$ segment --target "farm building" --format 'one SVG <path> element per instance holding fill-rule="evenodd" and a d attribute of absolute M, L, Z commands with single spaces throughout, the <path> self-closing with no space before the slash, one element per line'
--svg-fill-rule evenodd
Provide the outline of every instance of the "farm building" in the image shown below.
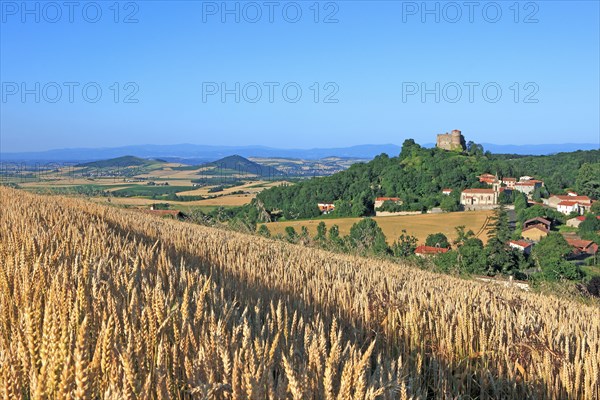
<path fill-rule="evenodd" d="M 552 222 L 544 218 L 540 217 L 536 217 L 525 221 L 523 224 L 523 229 L 539 225 L 546 229 L 546 230 L 550 230 L 551 228 Z"/>
<path fill-rule="evenodd" d="M 543 226 L 543 225 L 539 224 L 523 229 L 521 235 L 524 239 L 529 240 L 536 242 L 540 241 L 540 240 L 548 235 L 549 230 Z"/>
<path fill-rule="evenodd" d="M 435 247 L 422 245 L 418 246 L 415 250 L 415 255 L 420 256 L 418 257 L 423 257 L 441 254 L 447 253 L 450 250 L 447 248 Z"/>
<path fill-rule="evenodd" d="M 595 255 L 598 250 L 598 245 L 592 241 L 588 240 L 584 240 L 576 238 L 565 238 L 568 244 L 573 247 L 573 256 L 590 255 Z"/>
<path fill-rule="evenodd" d="M 525 254 L 530 254 L 533 246 L 533 244 L 524 240 L 522 240 L 512 241 L 512 240 L 508 243 L 511 248 L 514 248 L 520 251 Z"/>

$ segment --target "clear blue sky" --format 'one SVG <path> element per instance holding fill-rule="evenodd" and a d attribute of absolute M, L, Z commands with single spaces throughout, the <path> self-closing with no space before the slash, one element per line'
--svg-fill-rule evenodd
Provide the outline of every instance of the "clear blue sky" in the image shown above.
<path fill-rule="evenodd" d="M 226 2 L 229 9 L 239 8 L 239 15 L 223 13 L 223 2 L 167 1 L 120 2 L 117 16 L 113 1 L 81 2 L 72 10 L 62 5 L 58 16 L 55 3 L 29 2 L 30 12 L 22 9 L 22 2 L 2 2 L 0 53 L 2 90 L 0 127 L 2 152 L 31 151 L 69 147 L 109 147 L 122 145 L 191 143 L 218 145 L 263 145 L 288 148 L 333 147 L 370 143 L 400 143 L 409 136 L 422 143 L 433 142 L 435 134 L 461 128 L 468 140 L 501 144 L 598 143 L 600 135 L 599 1 L 568 1 L 514 2 L 478 2 L 471 11 L 464 3 L 427 2 L 433 13 L 427 14 L 422 2 L 380 1 L 319 2 L 317 17 L 314 1 L 274 2 L 272 18 L 265 2 Z M 234 93 L 221 97 L 221 83 L 234 92 L 239 81 L 239 104 Z M 269 82 L 275 82 L 273 102 L 269 102 Z M 292 102 L 297 86 L 303 91 L 298 101 Z M 261 86 L 262 96 L 256 103 L 256 85 Z M 69 99 L 69 82 L 73 82 L 73 99 Z M 94 104 L 96 87 L 103 92 Z M 432 92 L 422 98 L 423 85 Z M 287 96 L 285 100 L 282 88 L 289 82 Z M 500 5 L 501 16 L 497 17 L 495 4 Z M 303 14 L 296 20 L 297 4 Z M 320 89 L 315 102 L 315 81 Z M 81 89 L 87 84 L 87 100 Z M 22 88 L 32 92 L 23 96 Z M 503 90 L 497 99 L 496 88 Z"/>

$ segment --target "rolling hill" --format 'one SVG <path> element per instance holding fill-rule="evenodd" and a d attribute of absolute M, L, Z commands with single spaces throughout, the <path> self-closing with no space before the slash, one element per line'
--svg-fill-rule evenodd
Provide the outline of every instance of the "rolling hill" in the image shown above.
<path fill-rule="evenodd" d="M 239 155 L 234 155 L 225 157 L 213 162 L 205 164 L 201 167 L 211 166 L 220 170 L 229 170 L 244 174 L 250 174 L 262 177 L 284 176 L 285 174 L 273 167 L 263 165 L 249 160 Z"/>
<path fill-rule="evenodd" d="M 146 167 L 153 166 L 157 164 L 161 164 L 165 162 L 161 160 L 150 160 L 128 155 L 120 157 L 90 162 L 77 165 L 77 167 L 92 168 L 115 168 L 138 167 Z"/>

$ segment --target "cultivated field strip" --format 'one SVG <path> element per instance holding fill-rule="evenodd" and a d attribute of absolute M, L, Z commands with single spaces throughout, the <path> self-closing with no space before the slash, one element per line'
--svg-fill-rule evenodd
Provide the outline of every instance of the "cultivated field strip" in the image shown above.
<path fill-rule="evenodd" d="M 384 262 L 340 255 L 279 242 L 150 216 L 67 198 L 44 198 L 0 187 L 0 394 L 5 398 L 232 398 L 348 399 L 437 398 L 549 398 L 600 399 L 600 309 L 573 302 L 449 277 Z"/>

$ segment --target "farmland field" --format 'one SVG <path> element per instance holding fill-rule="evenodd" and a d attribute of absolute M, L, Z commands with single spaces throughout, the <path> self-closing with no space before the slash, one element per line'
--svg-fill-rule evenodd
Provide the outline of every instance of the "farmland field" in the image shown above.
<path fill-rule="evenodd" d="M 600 398 L 600 322 L 597 306 L 436 274 L 408 266 L 322 251 L 243 234 L 180 222 L 64 197 L 47 198 L 0 187 L 0 395 L 4 398 L 48 398 L 357 399 L 485 398 L 489 399 L 564 398 L 591 400 Z"/>
<path fill-rule="evenodd" d="M 471 211 L 467 212 L 461 212 L 438 214 L 428 214 L 401 216 L 373 217 L 382 229 L 389 243 L 393 242 L 405 229 L 407 233 L 417 237 L 420 243 L 424 243 L 426 238 L 430 234 L 439 232 L 444 233 L 450 240 L 456 237 L 455 227 L 465 225 L 467 230 L 472 230 L 485 244 L 487 240 L 487 232 L 489 227 L 484 228 L 488 218 L 492 215 L 492 211 Z M 339 227 L 340 234 L 347 235 L 351 227 L 361 218 L 326 218 L 325 219 L 277 222 L 266 224 L 272 234 L 285 234 L 285 227 L 292 226 L 299 232 L 302 226 L 306 226 L 311 234 L 315 236 L 317 225 L 323 220 L 328 228 L 335 224 Z"/>

